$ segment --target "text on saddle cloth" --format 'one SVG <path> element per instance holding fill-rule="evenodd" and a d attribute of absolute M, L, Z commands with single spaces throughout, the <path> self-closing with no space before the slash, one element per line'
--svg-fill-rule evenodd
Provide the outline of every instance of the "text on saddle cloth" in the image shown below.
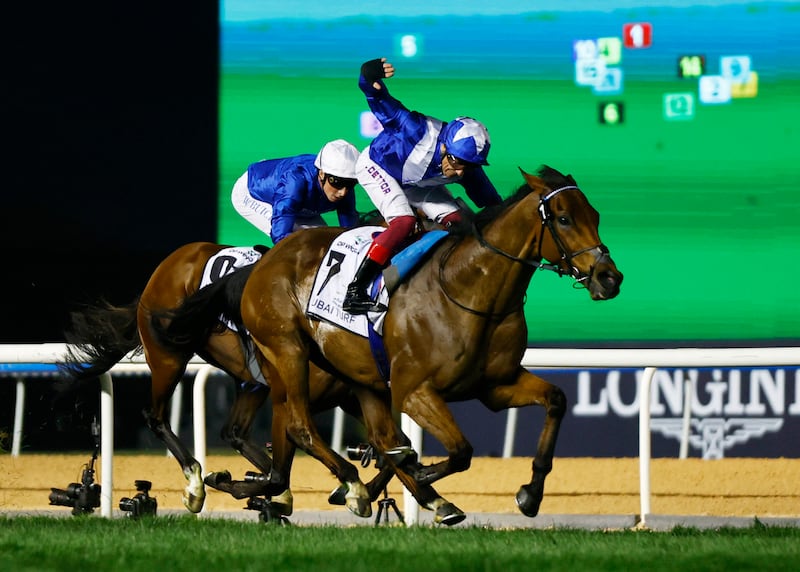
<path fill-rule="evenodd" d="M 346 291 L 376 234 L 385 230 L 383 227 L 364 226 L 347 231 L 337 237 L 328 250 L 317 273 L 307 310 L 307 316 L 329 322 L 364 337 L 370 337 L 370 323 L 378 334 L 382 333 L 383 322 L 385 311 L 370 312 L 366 315 L 353 315 L 343 311 L 342 306 Z M 388 296 L 402 283 L 419 264 L 432 247 L 448 234 L 446 231 L 436 230 L 425 233 L 415 242 L 392 258 L 390 266 L 386 268 L 369 290 L 379 306 L 388 307 Z"/>
<path fill-rule="evenodd" d="M 204 268 L 199 288 L 203 288 L 238 269 L 256 263 L 261 257 L 263 253 L 255 248 L 247 247 L 229 247 L 223 249 L 208 259 Z M 264 385 L 268 385 L 267 381 L 262 374 L 256 359 L 252 340 L 250 343 L 250 347 L 246 354 L 248 358 L 248 368 L 256 381 Z M 220 321 L 233 331 L 238 331 L 236 325 L 220 315 Z"/>
<path fill-rule="evenodd" d="M 372 226 L 364 226 L 348 230 L 337 237 L 327 251 L 317 272 L 306 312 L 309 317 L 326 321 L 365 338 L 369 336 L 369 321 L 379 321 L 378 332 L 382 332 L 382 319 L 384 312 L 370 312 L 366 315 L 353 315 L 344 311 L 342 307 L 347 287 L 354 277 L 358 267 L 365 256 L 374 236 L 383 231 L 384 227 Z M 379 276 L 379 304 L 388 305 L 388 297 L 382 284 L 383 278 Z M 370 292 L 375 292 L 374 285 Z"/>
<path fill-rule="evenodd" d="M 260 259 L 262 255 L 258 250 L 248 247 L 229 247 L 221 250 L 216 254 L 209 258 L 205 265 L 199 287 L 202 288 L 214 282 L 237 269 L 255 263 Z"/>

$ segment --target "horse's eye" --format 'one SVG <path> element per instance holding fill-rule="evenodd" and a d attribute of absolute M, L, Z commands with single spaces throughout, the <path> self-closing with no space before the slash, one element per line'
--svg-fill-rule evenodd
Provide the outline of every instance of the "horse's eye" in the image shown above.
<path fill-rule="evenodd" d="M 565 226 L 570 224 L 570 220 L 567 216 L 561 215 L 557 217 L 558 223 Z"/>

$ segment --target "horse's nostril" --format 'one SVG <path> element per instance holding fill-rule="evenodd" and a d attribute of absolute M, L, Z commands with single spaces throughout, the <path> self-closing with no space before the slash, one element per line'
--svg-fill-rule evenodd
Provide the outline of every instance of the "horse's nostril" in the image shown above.
<path fill-rule="evenodd" d="M 599 278 L 600 282 L 610 288 L 618 287 L 622 280 L 622 275 L 618 273 L 608 270 L 604 270 L 599 273 Z"/>

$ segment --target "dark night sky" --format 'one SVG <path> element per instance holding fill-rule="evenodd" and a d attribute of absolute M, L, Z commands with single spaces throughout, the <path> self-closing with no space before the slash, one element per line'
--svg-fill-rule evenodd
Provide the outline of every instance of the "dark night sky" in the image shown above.
<path fill-rule="evenodd" d="M 216 239 L 218 4 L 207 0 L 171 2 L 14 3 L 4 10 L 5 59 L 4 184 L 2 195 L 2 237 L 3 279 L 0 343 L 61 342 L 68 311 L 80 302 L 89 302 L 102 295 L 114 303 L 128 302 L 139 293 L 157 264 L 175 248 L 189 241 Z"/>

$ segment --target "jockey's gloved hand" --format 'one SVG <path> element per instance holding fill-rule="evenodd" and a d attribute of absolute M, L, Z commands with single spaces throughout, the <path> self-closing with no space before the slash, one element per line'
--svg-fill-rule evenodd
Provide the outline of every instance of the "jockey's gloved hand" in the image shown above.
<path fill-rule="evenodd" d="M 362 64 L 361 69 L 361 74 L 369 83 L 373 83 L 384 78 L 385 78 L 383 63 L 384 63 L 380 57 L 376 59 L 370 60 Z"/>

